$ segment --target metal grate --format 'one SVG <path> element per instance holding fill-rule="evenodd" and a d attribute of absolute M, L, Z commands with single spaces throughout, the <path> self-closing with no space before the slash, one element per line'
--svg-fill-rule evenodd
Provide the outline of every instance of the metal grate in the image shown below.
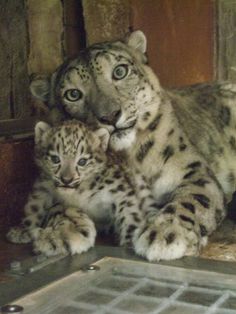
<path fill-rule="evenodd" d="M 166 314 L 210 314 L 214 313 L 221 314 L 236 314 L 236 292 L 229 276 L 222 281 L 223 277 L 214 279 L 215 274 L 202 271 L 185 270 L 170 266 L 163 266 L 155 264 L 110 258 L 105 258 L 96 264 L 95 270 L 79 271 L 40 290 L 16 301 L 20 305 L 24 307 L 24 314 L 33 313 L 81 314 L 101 314 L 105 313 L 120 314 L 136 314 L 140 313 L 151 314 L 155 314 L 159 313 Z"/>

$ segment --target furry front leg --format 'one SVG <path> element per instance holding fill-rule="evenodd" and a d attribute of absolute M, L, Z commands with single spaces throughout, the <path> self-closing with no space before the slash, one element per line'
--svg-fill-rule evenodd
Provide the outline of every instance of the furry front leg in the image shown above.
<path fill-rule="evenodd" d="M 183 226 L 181 220 L 177 216 L 169 217 L 165 214 L 160 214 L 155 220 L 151 222 L 147 222 L 144 227 L 137 236 L 136 240 L 134 242 L 134 248 L 136 253 L 146 258 L 150 261 L 169 260 L 176 259 L 188 255 L 196 255 L 199 253 L 200 243 L 201 239 L 199 235 L 198 228 L 195 228 Z"/>
<path fill-rule="evenodd" d="M 35 229 L 32 234 L 33 239 L 34 239 L 33 243 L 34 253 L 42 253 L 48 256 L 67 253 L 73 254 L 85 252 L 90 248 L 94 246 L 96 234 L 96 230 L 94 224 L 86 214 L 82 212 L 75 208 L 68 208 L 63 215 L 61 214 L 53 218 L 45 229 L 39 228 Z"/>
<path fill-rule="evenodd" d="M 152 210 L 149 213 L 148 208 L 145 210 L 146 216 L 144 227 L 137 232 L 134 242 L 135 253 L 145 257 L 150 261 L 168 260 L 175 259 L 188 255 L 198 255 L 202 246 L 206 245 L 208 237 L 217 227 L 222 221 L 226 214 L 224 203 L 224 197 L 222 192 L 213 180 L 208 179 L 208 186 L 202 187 L 196 186 L 182 186 L 175 190 L 172 197 L 172 202 L 168 203 L 162 208 L 156 211 Z"/>
<path fill-rule="evenodd" d="M 11 227 L 6 236 L 7 240 L 12 243 L 23 243 L 21 244 L 29 243 L 31 242 L 31 238 L 28 229 L 22 226 L 19 226 L 15 227 Z"/>

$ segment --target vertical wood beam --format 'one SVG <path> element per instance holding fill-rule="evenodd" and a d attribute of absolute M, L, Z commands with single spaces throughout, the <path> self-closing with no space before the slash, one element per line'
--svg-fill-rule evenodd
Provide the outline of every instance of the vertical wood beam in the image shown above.
<path fill-rule="evenodd" d="M 64 34 L 63 21 L 63 7 L 61 1 L 55 0 L 46 1 L 44 0 L 26 0 L 27 4 L 28 18 L 28 23 L 30 44 L 29 51 L 28 68 L 29 74 L 34 73 L 52 73 L 63 61 L 64 55 L 63 38 Z"/>
<path fill-rule="evenodd" d="M 29 84 L 27 69 L 28 39 L 27 33 L 26 10 L 24 1 L 2 0 L 0 2 L 0 13 L 1 11 L 0 26 L 1 31 L 0 40 L 0 61 L 1 77 L 0 100 L 0 120 L 23 117 L 29 115 L 29 109 L 27 105 L 29 96 L 28 88 Z"/>
<path fill-rule="evenodd" d="M 83 7 L 85 26 L 87 38 L 87 45 L 90 45 L 94 43 L 117 39 L 123 38 L 124 35 L 128 32 L 130 24 L 130 0 L 83 0 Z"/>
<path fill-rule="evenodd" d="M 218 0 L 217 2 L 218 24 L 217 22 L 218 28 L 217 45 L 218 49 L 217 54 L 217 78 L 220 80 L 228 80 L 236 82 L 236 0 Z"/>

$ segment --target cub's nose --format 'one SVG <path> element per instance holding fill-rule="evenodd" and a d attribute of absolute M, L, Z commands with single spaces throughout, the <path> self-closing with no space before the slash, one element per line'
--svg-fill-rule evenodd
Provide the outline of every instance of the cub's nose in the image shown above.
<path fill-rule="evenodd" d="M 114 111 L 108 115 L 103 116 L 99 118 L 100 122 L 105 123 L 103 124 L 114 125 L 115 127 L 116 122 L 117 122 L 121 115 L 121 110 L 118 110 Z"/>
<path fill-rule="evenodd" d="M 62 183 L 65 185 L 70 185 L 73 181 L 73 177 L 69 177 L 61 176 L 61 178 L 60 178 Z"/>

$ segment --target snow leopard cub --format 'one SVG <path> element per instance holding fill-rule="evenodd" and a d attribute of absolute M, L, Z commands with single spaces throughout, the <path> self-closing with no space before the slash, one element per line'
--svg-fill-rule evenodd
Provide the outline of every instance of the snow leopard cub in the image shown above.
<path fill-rule="evenodd" d="M 143 217 L 151 211 L 156 211 L 156 205 L 142 177 L 137 173 L 133 175 L 121 161 L 106 152 L 109 136 L 107 129 L 100 129 L 93 131 L 80 122 L 76 121 L 68 121 L 57 127 L 51 127 L 42 121 L 37 124 L 35 130 L 35 158 L 41 172 L 39 179 L 35 183 L 24 210 L 25 216 L 21 226 L 11 228 L 7 235 L 8 240 L 15 243 L 33 242 L 34 252 L 49 255 L 69 252 L 72 254 L 86 251 L 95 244 L 96 229 L 106 229 L 112 225 L 118 237 L 119 244 L 132 246 L 136 236 L 142 228 Z"/>

